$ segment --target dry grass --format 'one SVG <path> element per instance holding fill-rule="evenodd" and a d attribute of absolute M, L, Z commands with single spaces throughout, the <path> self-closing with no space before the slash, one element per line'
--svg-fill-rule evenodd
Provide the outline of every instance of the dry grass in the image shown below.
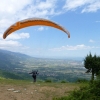
<path fill-rule="evenodd" d="M 61 96 L 68 95 L 70 92 L 71 91 L 77 88 L 80 88 L 78 87 L 82 84 L 72 83 L 40 83 L 42 82 L 33 83 L 28 81 L 24 81 L 8 80 L 0 80 L 0 100 L 52 100 L 53 97 L 59 97 Z"/>

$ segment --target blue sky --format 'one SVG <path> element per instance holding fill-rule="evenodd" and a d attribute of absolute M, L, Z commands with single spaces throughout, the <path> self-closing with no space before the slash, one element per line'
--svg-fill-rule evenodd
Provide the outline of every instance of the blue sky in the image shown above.
<path fill-rule="evenodd" d="M 21 0 L 19 3 L 18 0 L 3 0 L 0 4 L 0 49 L 8 50 L 16 52 L 18 52 L 33 56 L 34 57 L 56 57 L 60 58 L 75 57 L 85 57 L 90 51 L 93 55 L 94 54 L 100 55 L 100 35 L 99 37 L 100 31 L 100 0 Z M 25 28 L 17 31 L 8 36 L 6 39 L 3 39 L 2 36 L 6 29 L 11 25 L 18 21 L 28 18 L 35 18 L 43 18 L 48 19 L 57 23 L 66 28 L 70 33 L 70 38 L 63 32 L 57 29 L 51 27 L 43 26 L 37 26 Z"/>

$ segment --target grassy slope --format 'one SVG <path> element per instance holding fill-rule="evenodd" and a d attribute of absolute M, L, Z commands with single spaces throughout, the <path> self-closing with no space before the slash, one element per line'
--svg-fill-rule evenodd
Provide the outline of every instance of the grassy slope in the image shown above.
<path fill-rule="evenodd" d="M 33 100 L 34 97 L 34 100 L 52 100 L 52 98 L 57 97 L 59 97 L 67 95 L 71 92 L 69 91 L 74 91 L 72 90 L 77 89 L 81 86 L 85 85 L 87 84 L 71 83 L 51 83 L 39 82 L 33 83 L 30 81 L 19 80 L 15 80 L 0 78 L 0 91 L 1 89 L 0 93 L 2 96 L 1 95 L 0 100 L 6 99 L 9 100 Z M 14 88 L 16 90 L 20 90 L 20 92 L 16 93 L 13 92 L 15 91 L 8 91 L 6 90 L 10 88 Z M 6 97 L 5 95 L 6 93 Z"/>

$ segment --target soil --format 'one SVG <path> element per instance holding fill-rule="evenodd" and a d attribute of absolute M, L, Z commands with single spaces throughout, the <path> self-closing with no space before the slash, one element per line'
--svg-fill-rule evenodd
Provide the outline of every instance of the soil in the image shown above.
<path fill-rule="evenodd" d="M 18 84 L 17 85 L 11 84 L 0 84 L 0 100 L 52 100 L 52 98 L 57 97 L 59 97 L 64 96 L 69 94 L 70 92 L 71 91 L 79 87 L 78 85 L 75 85 L 67 83 L 54 83 L 56 84 L 52 83 L 30 83 L 26 85 L 22 85 Z"/>

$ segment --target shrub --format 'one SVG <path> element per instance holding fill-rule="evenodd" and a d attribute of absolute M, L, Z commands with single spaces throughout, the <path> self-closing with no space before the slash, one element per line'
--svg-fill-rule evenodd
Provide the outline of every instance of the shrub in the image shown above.
<path fill-rule="evenodd" d="M 89 86 L 85 86 L 81 87 L 80 88 L 79 90 L 75 90 L 72 92 L 71 93 L 69 96 L 66 96 L 58 98 L 53 98 L 53 100 L 100 100 L 100 80 L 95 80 L 97 81 L 93 81 L 93 83 L 90 83 Z"/>
<path fill-rule="evenodd" d="M 62 80 L 61 83 L 66 83 L 66 81 L 64 80 Z"/>
<path fill-rule="evenodd" d="M 75 82 L 83 83 L 86 82 L 90 82 L 88 80 L 84 79 L 79 79 Z"/>
<path fill-rule="evenodd" d="M 53 81 L 50 79 L 46 79 L 45 82 L 50 83 Z"/>

